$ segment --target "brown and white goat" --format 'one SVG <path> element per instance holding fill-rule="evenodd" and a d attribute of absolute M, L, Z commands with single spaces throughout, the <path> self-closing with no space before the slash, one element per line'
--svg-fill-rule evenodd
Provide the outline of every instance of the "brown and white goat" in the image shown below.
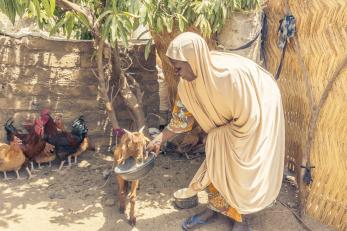
<path fill-rule="evenodd" d="M 114 159 L 116 165 L 123 164 L 129 157 L 133 157 L 136 161 L 137 164 L 142 163 L 145 158 L 144 156 L 146 145 L 149 140 L 143 133 L 143 128 L 138 132 L 132 132 L 126 131 L 121 138 L 120 142 L 117 146 L 114 152 Z M 136 224 L 135 209 L 136 196 L 139 180 L 131 181 L 131 188 L 128 196 L 130 200 L 130 210 L 129 221 L 130 225 L 134 226 Z M 126 198 L 127 182 L 121 176 L 117 175 L 116 178 L 117 178 L 119 191 L 118 194 L 120 206 L 118 210 L 122 213 L 124 213 L 126 205 Z"/>

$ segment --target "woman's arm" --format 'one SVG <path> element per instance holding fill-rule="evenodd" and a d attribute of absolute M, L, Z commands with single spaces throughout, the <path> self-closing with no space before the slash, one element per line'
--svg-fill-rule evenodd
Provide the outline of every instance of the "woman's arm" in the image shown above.
<path fill-rule="evenodd" d="M 156 153 L 157 155 L 159 154 L 161 145 L 176 135 L 177 134 L 173 132 L 166 128 L 163 131 L 151 141 L 149 143 L 146 148 L 148 151 L 152 151 Z"/>
<path fill-rule="evenodd" d="M 147 145 L 147 150 L 155 152 L 157 154 L 159 154 L 160 148 L 161 145 L 172 138 L 177 134 L 186 132 L 191 131 L 195 120 L 192 114 L 188 112 L 182 103 L 178 96 L 177 95 L 175 102 L 172 113 L 172 117 L 169 124 L 167 126 L 160 134 Z"/>

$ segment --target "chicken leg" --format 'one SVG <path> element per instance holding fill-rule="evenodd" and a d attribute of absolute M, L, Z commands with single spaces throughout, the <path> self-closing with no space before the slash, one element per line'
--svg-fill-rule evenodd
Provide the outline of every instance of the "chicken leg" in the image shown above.
<path fill-rule="evenodd" d="M 65 162 L 65 160 L 61 161 L 61 163 L 58 169 L 58 171 L 62 171 L 60 170 L 62 169 Z"/>
<path fill-rule="evenodd" d="M 70 154 L 68 157 L 68 166 L 70 169 L 71 165 L 71 158 L 72 158 Z"/>
<path fill-rule="evenodd" d="M 18 170 L 19 169 L 15 170 L 16 174 L 18 180 L 22 178 L 20 176 Z"/>
<path fill-rule="evenodd" d="M 6 172 L 7 171 L 2 172 L 4 173 L 4 180 L 8 180 L 8 178 Z"/>
<path fill-rule="evenodd" d="M 27 171 L 28 175 L 28 179 L 31 179 L 32 177 L 32 175 L 28 167 L 26 167 L 25 170 Z"/>

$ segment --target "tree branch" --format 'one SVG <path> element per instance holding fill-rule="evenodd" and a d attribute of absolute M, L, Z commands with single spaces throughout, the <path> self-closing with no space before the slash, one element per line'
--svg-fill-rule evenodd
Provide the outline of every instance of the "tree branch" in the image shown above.
<path fill-rule="evenodd" d="M 103 63 L 103 53 L 105 42 L 101 39 L 100 39 L 96 41 L 98 42 L 97 52 L 96 56 L 97 64 L 98 75 L 95 74 L 96 78 L 99 80 L 100 92 L 103 99 L 104 100 L 107 113 L 110 120 L 113 128 L 118 128 L 119 126 L 117 118 L 111 100 L 108 95 L 108 91 L 106 90 L 105 75 Z"/>
<path fill-rule="evenodd" d="M 56 0 L 56 4 L 61 7 L 66 9 L 81 13 L 82 14 L 86 17 L 89 23 L 91 28 L 95 27 L 94 26 L 94 18 L 90 10 L 75 3 L 71 2 L 68 0 Z"/>

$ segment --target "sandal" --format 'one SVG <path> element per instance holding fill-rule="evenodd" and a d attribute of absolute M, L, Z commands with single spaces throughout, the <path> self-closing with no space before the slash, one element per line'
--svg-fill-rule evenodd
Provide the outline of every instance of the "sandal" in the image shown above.
<path fill-rule="evenodd" d="M 214 215 L 206 221 L 200 219 L 199 215 L 195 215 L 185 220 L 182 225 L 182 229 L 186 231 L 190 230 L 194 228 L 201 227 L 199 226 L 205 225 L 209 223 L 213 220 L 212 218 L 216 217 L 214 213 Z"/>

